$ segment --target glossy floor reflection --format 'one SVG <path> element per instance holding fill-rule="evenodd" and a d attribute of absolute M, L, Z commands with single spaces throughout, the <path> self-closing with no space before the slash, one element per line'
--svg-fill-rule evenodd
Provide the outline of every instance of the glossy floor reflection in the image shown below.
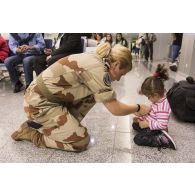
<path fill-rule="evenodd" d="M 133 138 L 135 134 L 134 130 L 131 128 L 132 116 L 115 117 L 110 114 L 102 104 L 98 103 L 94 107 L 84 119 L 82 122 L 88 129 L 91 136 L 91 141 L 87 151 L 80 153 L 67 152 L 51 149 L 43 149 L 35 147 L 33 144 L 25 141 L 19 142 L 13 141 L 10 136 L 13 131 L 18 128 L 21 123 L 26 119 L 23 109 L 23 92 L 15 94 L 12 91 L 10 81 L 7 79 L 0 82 L 0 158 L 0 162 L 90 162 L 111 162 L 115 163 L 128 162 L 155 162 L 195 162 L 195 141 L 195 124 L 179 122 L 171 115 L 169 126 L 169 132 L 174 137 L 178 150 L 174 151 L 169 149 L 163 149 L 159 151 L 155 148 L 144 147 L 136 146 L 133 142 Z M 149 103 L 147 99 L 143 96 L 139 96 L 137 92 L 143 80 L 155 69 L 157 62 L 145 64 L 142 62 L 138 61 L 134 63 L 133 70 L 126 75 L 120 82 L 112 83 L 117 93 L 119 100 L 126 103 Z M 184 78 L 177 73 L 170 72 L 171 78 L 166 84 L 166 88 L 169 89 L 175 80 L 177 81 Z"/>

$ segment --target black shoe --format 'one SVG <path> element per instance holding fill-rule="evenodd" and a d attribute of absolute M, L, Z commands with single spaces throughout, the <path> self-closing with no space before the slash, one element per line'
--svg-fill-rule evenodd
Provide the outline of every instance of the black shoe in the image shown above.
<path fill-rule="evenodd" d="M 22 87 L 23 87 L 23 84 L 19 81 L 15 84 L 13 92 L 15 93 L 20 92 Z"/>
<path fill-rule="evenodd" d="M 175 72 L 177 71 L 177 66 L 175 65 L 173 65 L 169 67 L 170 69 L 171 70 Z"/>
<path fill-rule="evenodd" d="M 139 123 L 133 122 L 132 124 L 132 128 L 137 131 L 140 131 Z"/>
<path fill-rule="evenodd" d="M 176 145 L 173 139 L 172 138 L 166 131 L 162 130 L 162 132 L 158 137 L 160 142 L 159 147 L 166 148 L 173 148 L 171 149 L 176 150 Z"/>

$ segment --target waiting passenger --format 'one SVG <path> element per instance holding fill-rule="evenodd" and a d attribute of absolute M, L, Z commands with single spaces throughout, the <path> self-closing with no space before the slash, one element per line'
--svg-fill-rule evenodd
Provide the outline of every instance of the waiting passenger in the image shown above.
<path fill-rule="evenodd" d="M 148 33 L 148 52 L 150 59 L 151 63 L 153 60 L 153 44 L 157 39 L 155 33 Z"/>
<path fill-rule="evenodd" d="M 144 33 L 143 36 L 144 44 L 142 41 L 142 48 L 144 52 L 145 62 L 148 63 L 149 53 L 149 34 L 148 33 Z"/>
<path fill-rule="evenodd" d="M 36 75 L 38 75 L 49 66 L 61 58 L 62 58 L 71 54 L 82 53 L 83 49 L 83 47 L 81 41 L 81 34 L 77 33 L 59 33 L 56 43 L 53 49 L 44 48 L 44 55 L 37 57 L 34 62 L 33 67 L 36 73 Z"/>
<path fill-rule="evenodd" d="M 140 46 L 139 39 L 137 39 L 135 45 L 135 53 L 136 59 L 139 58 L 140 52 Z"/>
<path fill-rule="evenodd" d="M 107 33 L 106 36 L 105 43 L 108 42 L 112 47 L 113 42 L 112 35 L 109 33 Z"/>
<path fill-rule="evenodd" d="M 141 59 L 145 56 L 145 44 L 146 46 L 145 42 L 144 33 L 139 33 L 137 43 L 139 44 L 140 48 L 139 55 Z"/>
<path fill-rule="evenodd" d="M 182 43 L 183 33 L 172 33 L 172 40 L 171 53 L 171 57 L 170 70 L 174 71 L 175 73 L 177 70 L 177 58 L 178 58 Z"/>
<path fill-rule="evenodd" d="M 103 40 L 103 33 L 96 33 L 94 37 L 97 42 L 98 46 L 100 43 L 103 43 L 102 38 Z"/>
<path fill-rule="evenodd" d="M 33 67 L 32 69 L 33 62 L 36 56 L 41 54 L 45 45 L 45 43 L 41 33 L 11 33 L 9 37 L 9 47 L 12 52 L 14 55 L 7 58 L 5 61 L 6 69 L 7 67 L 12 83 L 13 81 L 14 87 L 14 91 L 12 92 L 16 93 L 20 91 L 23 86 L 22 82 L 20 81 L 18 72 L 16 68 L 16 66 L 20 64 L 21 63 L 23 63 L 24 71 L 25 75 L 26 87 L 27 88 L 33 79 Z"/>
<path fill-rule="evenodd" d="M 5 39 L 0 35 L 0 63 L 3 63 L 6 58 L 8 57 L 9 53 L 9 48 L 7 43 Z"/>
<path fill-rule="evenodd" d="M 122 33 L 117 33 L 116 35 L 116 39 L 114 44 L 119 44 L 123 46 L 128 47 L 128 45 L 127 40 L 123 37 Z"/>
<path fill-rule="evenodd" d="M 168 133 L 168 123 L 171 111 L 171 109 L 168 101 L 165 95 L 164 96 L 165 91 L 164 86 L 164 81 L 168 79 L 168 75 L 167 70 L 164 65 L 159 64 L 154 75 L 147 78 L 146 78 L 141 87 L 141 89 L 140 93 L 146 96 L 152 102 L 151 109 L 151 110 L 147 115 L 134 117 L 133 121 L 134 121 L 132 125 L 134 130 L 138 131 L 138 134 L 134 137 L 134 141 L 137 145 L 154 147 L 163 148 L 171 148 L 175 150 L 176 149 L 176 145 L 171 137 Z"/>
<path fill-rule="evenodd" d="M 36 146 L 54 148 L 69 151 L 81 151 L 86 150 L 89 143 L 90 138 L 86 128 L 80 122 L 94 105 L 97 102 L 102 102 L 107 109 L 114 115 L 121 116 L 137 112 L 143 115 L 149 112 L 149 108 L 147 106 L 138 104 L 130 105 L 125 104 L 118 101 L 114 90 L 111 85 L 112 81 L 118 81 L 128 72 L 132 69 L 132 61 L 131 52 L 125 47 L 118 45 L 113 48 L 107 43 L 98 45 L 96 53 L 86 53 L 70 55 L 59 60 L 48 68 L 33 81 L 25 92 L 24 109 L 28 117 L 28 121 L 24 122 L 19 129 L 12 134 L 12 138 L 17 141 L 26 140 L 33 142 Z"/>

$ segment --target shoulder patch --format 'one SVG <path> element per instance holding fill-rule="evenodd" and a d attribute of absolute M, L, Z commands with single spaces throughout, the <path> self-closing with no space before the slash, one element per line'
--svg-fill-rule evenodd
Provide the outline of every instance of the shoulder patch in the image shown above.
<path fill-rule="evenodd" d="M 104 75 L 103 80 L 106 86 L 111 86 L 111 83 L 112 81 L 108 72 L 107 71 Z"/>

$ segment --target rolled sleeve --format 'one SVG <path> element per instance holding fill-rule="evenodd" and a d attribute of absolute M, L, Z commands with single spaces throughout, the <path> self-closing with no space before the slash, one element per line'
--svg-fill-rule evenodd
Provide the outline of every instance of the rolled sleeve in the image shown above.
<path fill-rule="evenodd" d="M 94 94 L 95 101 L 98 102 L 105 102 L 110 101 L 114 99 L 116 99 L 116 95 L 115 91 L 111 90 L 107 91 L 102 91 L 104 92 Z"/>

